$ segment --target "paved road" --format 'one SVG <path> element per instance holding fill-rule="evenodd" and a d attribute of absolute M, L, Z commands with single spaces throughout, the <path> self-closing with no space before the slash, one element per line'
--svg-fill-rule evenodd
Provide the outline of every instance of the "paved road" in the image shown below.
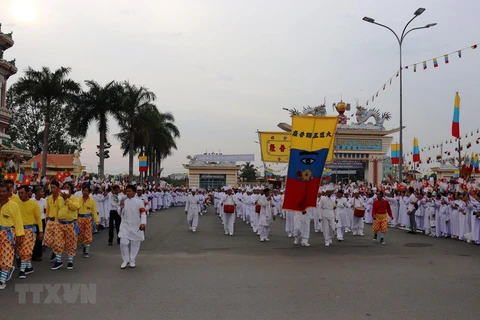
<path fill-rule="evenodd" d="M 106 230 L 95 236 L 90 259 L 77 257 L 74 270 L 50 271 L 48 261 L 35 263 L 35 273 L 25 280 L 12 279 L 0 294 L 0 319 L 100 319 L 105 320 L 142 319 L 273 319 L 278 320 L 289 319 L 457 319 L 474 318 L 479 311 L 478 300 L 480 293 L 480 247 L 445 239 L 434 239 L 420 235 L 408 235 L 402 230 L 390 230 L 385 247 L 373 242 L 369 227 L 364 238 L 347 235 L 346 241 L 325 249 L 321 234 L 311 233 L 311 248 L 296 247 L 284 232 L 284 220 L 277 220 L 273 226 L 270 243 L 260 243 L 247 226 L 237 220 L 235 236 L 225 236 L 219 219 L 211 213 L 200 218 L 198 231 L 195 235 L 188 231 L 182 207 L 154 213 L 148 220 L 147 239 L 142 245 L 135 269 L 120 270 L 121 259 L 118 245 L 108 247 Z M 89 289 L 88 304 L 64 302 L 68 301 L 61 288 L 57 294 L 49 294 L 46 286 L 37 303 L 33 302 L 33 294 L 28 293 L 24 304 L 14 286 L 19 284 L 80 284 Z M 60 303 L 51 302 L 56 297 L 63 299 Z"/>

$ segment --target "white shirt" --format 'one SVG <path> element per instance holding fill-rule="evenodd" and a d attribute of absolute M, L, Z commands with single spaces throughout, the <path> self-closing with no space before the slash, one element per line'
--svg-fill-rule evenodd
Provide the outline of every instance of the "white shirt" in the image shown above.
<path fill-rule="evenodd" d="M 40 200 L 38 200 L 34 197 L 31 199 L 34 200 L 40 207 L 41 218 L 44 219 L 46 218 L 45 213 L 46 215 L 46 203 L 47 203 L 45 198 L 40 198 Z"/>

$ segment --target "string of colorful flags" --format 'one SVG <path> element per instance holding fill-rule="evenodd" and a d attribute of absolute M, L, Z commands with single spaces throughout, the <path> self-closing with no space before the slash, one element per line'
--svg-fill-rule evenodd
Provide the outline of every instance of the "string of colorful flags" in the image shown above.
<path fill-rule="evenodd" d="M 433 67 L 435 68 L 439 67 L 439 60 L 443 59 L 444 64 L 449 64 L 450 60 L 449 59 L 450 55 L 456 54 L 458 58 L 462 58 L 462 55 L 464 51 L 477 49 L 479 43 L 473 45 L 444 54 L 430 59 L 404 66 L 403 69 L 408 69 L 413 68 L 413 72 L 417 72 L 417 65 L 421 65 L 424 71 L 428 68 L 429 61 L 433 63 Z M 392 85 L 393 79 L 399 77 L 400 70 L 397 70 L 374 94 L 361 106 L 365 106 L 364 105 L 368 106 L 370 102 L 374 102 L 376 97 L 378 97 L 380 92 L 386 90 L 387 84 Z"/>

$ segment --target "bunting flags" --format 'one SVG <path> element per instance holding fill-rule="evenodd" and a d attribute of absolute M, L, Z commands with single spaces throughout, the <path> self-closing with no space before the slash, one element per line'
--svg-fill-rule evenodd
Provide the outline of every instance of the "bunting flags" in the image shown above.
<path fill-rule="evenodd" d="M 436 156 L 436 160 L 439 161 L 442 159 L 442 155 L 441 154 L 437 154 Z"/>
<path fill-rule="evenodd" d="M 331 174 L 332 170 L 330 169 L 325 169 L 323 172 L 322 176 L 322 180 L 330 180 L 331 176 Z"/>
<path fill-rule="evenodd" d="M 460 59 L 462 56 L 462 52 L 469 49 L 473 50 L 477 48 L 479 43 L 478 43 L 471 46 L 467 47 L 439 56 L 426 60 L 409 65 L 404 66 L 402 69 L 409 69 L 409 67 L 413 66 L 413 72 L 417 72 L 417 64 L 422 64 L 424 70 L 428 69 L 428 63 L 432 60 L 434 68 L 439 68 L 438 60 L 443 57 L 445 64 L 449 64 L 449 55 L 456 53 Z M 378 95 L 380 90 L 385 90 L 387 82 L 392 84 L 392 79 L 399 76 L 399 69 L 394 74 L 394 75 L 389 78 L 389 80 L 384 83 L 372 96 L 371 98 L 366 101 L 363 105 L 369 105 L 369 102 L 373 102 Z"/>
<path fill-rule="evenodd" d="M 333 156 L 333 151 L 338 118 L 329 116 L 313 117 L 315 116 L 292 116 L 292 128 L 290 157 L 287 176 L 285 196 L 283 205 L 283 209 L 300 212 L 304 212 L 307 208 L 316 207 L 317 196 L 324 167 L 330 154 Z"/>
<path fill-rule="evenodd" d="M 400 144 L 392 144 L 391 147 L 391 161 L 392 165 L 399 164 L 400 152 Z"/>
<path fill-rule="evenodd" d="M 416 138 L 414 138 L 413 143 L 413 162 L 416 163 L 420 162 L 420 150 L 418 144 L 418 139 Z"/>
<path fill-rule="evenodd" d="M 39 162 L 32 162 L 31 165 L 31 169 L 32 167 L 33 171 L 37 171 L 41 169 L 41 163 Z"/>
<path fill-rule="evenodd" d="M 452 125 L 452 136 L 458 138 L 460 138 L 459 116 L 460 110 L 460 100 L 461 100 L 459 95 L 457 91 L 455 96 L 454 103 L 454 111 Z"/>

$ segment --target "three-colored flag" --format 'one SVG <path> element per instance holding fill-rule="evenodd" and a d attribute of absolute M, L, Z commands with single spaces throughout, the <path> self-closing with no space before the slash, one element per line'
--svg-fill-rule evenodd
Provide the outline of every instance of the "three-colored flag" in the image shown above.
<path fill-rule="evenodd" d="M 416 138 L 414 138 L 413 143 L 413 150 L 412 155 L 413 153 L 413 162 L 416 163 L 420 162 L 420 150 L 418 144 L 418 139 Z"/>
<path fill-rule="evenodd" d="M 460 131 L 459 120 L 460 106 L 460 102 L 461 100 L 459 95 L 457 91 L 455 96 L 454 103 L 454 111 L 452 125 L 452 136 L 458 138 L 460 138 Z"/>

